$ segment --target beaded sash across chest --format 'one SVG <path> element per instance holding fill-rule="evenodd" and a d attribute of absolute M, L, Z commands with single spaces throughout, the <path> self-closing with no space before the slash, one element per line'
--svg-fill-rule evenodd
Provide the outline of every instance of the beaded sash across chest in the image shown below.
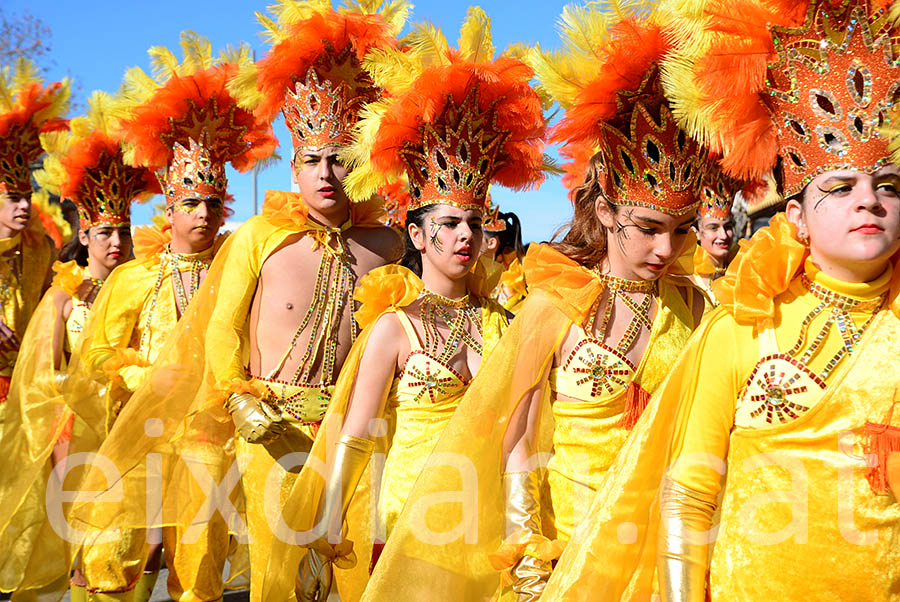
<path fill-rule="evenodd" d="M 449 364 L 461 345 L 468 347 L 482 357 L 484 347 L 471 332 L 476 331 L 483 338 L 483 328 L 480 308 L 472 304 L 468 295 L 457 299 L 451 299 L 426 290 L 420 295 L 421 303 L 420 309 L 424 339 L 420 349 L 415 333 L 408 324 L 404 324 L 409 336 L 412 349 L 398 377 L 398 391 L 404 391 L 416 403 L 426 399 L 433 404 L 453 396 L 469 385 L 468 381 Z M 450 328 L 447 337 L 443 341 L 438 328 L 438 320 Z"/>
<path fill-rule="evenodd" d="M 812 407 L 821 397 L 826 388 L 826 380 L 848 355 L 852 355 L 863 334 L 885 302 L 886 294 L 870 300 L 858 300 L 839 294 L 812 281 L 805 274 L 800 277 L 803 286 L 820 301 L 818 305 L 801 321 L 798 339 L 790 350 L 766 355 L 760 359 L 748 378 L 739 397 L 734 423 L 739 427 L 757 428 L 785 423 L 798 418 Z M 841 338 L 841 346 L 817 373 L 807 366 L 819 353 L 827 336 L 835 326 Z M 806 346 L 810 326 L 814 319 L 821 314 L 826 314 L 826 319 L 812 341 Z M 861 326 L 857 326 L 850 315 L 851 311 L 871 314 Z M 765 331 L 760 335 L 774 338 L 774 331 Z"/>
<path fill-rule="evenodd" d="M 287 349 L 276 366 L 265 379 L 274 382 L 304 332 L 309 328 L 309 338 L 303 355 L 291 379 L 276 381 L 294 385 L 311 385 L 316 360 L 321 358 L 320 388 L 324 391 L 334 383 L 337 348 L 340 327 L 346 308 L 350 306 L 357 277 L 352 270 L 343 242 L 341 229 L 330 229 L 315 241 L 323 250 L 318 268 L 310 305 L 295 332 Z M 358 328 L 356 321 L 351 319 L 351 344 L 357 340 Z M 279 404 L 288 404 L 301 399 L 280 399 Z"/>
<path fill-rule="evenodd" d="M 560 369 L 561 375 L 557 375 L 557 391 L 569 397 L 586 400 L 616 393 L 625 389 L 633 379 L 637 366 L 626 356 L 644 328 L 650 330 L 652 326 L 651 312 L 652 302 L 658 295 L 657 281 L 633 281 L 600 274 L 600 279 L 607 293 L 607 299 L 600 323 L 595 332 L 595 324 L 602 296 L 597 299 L 595 308 L 583 329 L 584 337 L 580 339 L 570 353 Z M 632 318 L 616 346 L 604 343 L 617 299 L 631 312 Z M 644 294 L 639 303 L 633 298 L 633 294 Z"/>

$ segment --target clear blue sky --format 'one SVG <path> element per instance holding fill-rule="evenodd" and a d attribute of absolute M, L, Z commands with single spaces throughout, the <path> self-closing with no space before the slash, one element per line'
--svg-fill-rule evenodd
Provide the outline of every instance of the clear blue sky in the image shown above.
<path fill-rule="evenodd" d="M 72 77 L 80 87 L 77 98 L 82 107 L 92 91 L 98 89 L 115 91 L 126 68 L 137 65 L 149 71 L 147 48 L 156 45 L 167 45 L 180 56 L 178 41 L 181 30 L 191 29 L 209 38 L 215 51 L 229 44 L 248 43 L 261 55 L 267 49 L 259 35 L 260 28 L 253 11 L 265 11 L 266 1 L 248 2 L 200 0 L 135 0 L 128 2 L 109 0 L 91 0 L 84 2 L 65 0 L 38 2 L 27 0 L 3 0 L 3 12 L 9 16 L 20 15 L 26 8 L 52 29 L 52 52 L 45 62 L 51 65 L 50 78 Z M 564 2 L 486 0 L 479 5 L 491 16 L 494 45 L 501 50 L 512 42 L 541 43 L 542 47 L 553 48 L 558 46 L 556 23 Z M 523 193 L 495 187 L 491 193 L 503 211 L 516 211 L 523 223 L 525 240 L 545 240 L 571 216 L 571 207 L 558 178 L 550 178 L 538 190 Z M 469 4 L 455 0 L 415 0 L 412 21 L 428 20 L 439 26 L 454 44 Z M 253 211 L 251 176 L 229 170 L 230 191 L 236 198 L 234 220 L 245 220 Z M 266 189 L 290 190 L 289 163 L 286 159 L 258 174 L 259 204 Z M 285 157 L 284 147 L 290 148 L 290 139 L 280 116 L 274 125 Z M 149 205 L 135 208 L 133 218 L 135 224 L 148 223 L 152 210 Z"/>

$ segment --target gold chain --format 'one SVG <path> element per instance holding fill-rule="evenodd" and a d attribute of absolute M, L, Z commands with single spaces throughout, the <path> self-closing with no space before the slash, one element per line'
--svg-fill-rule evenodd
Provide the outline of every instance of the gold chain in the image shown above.
<path fill-rule="evenodd" d="M 458 299 L 451 299 L 424 289 L 420 295 L 422 320 L 424 336 L 424 349 L 426 353 L 436 358 L 442 363 L 447 364 L 456 353 L 460 344 L 466 345 L 480 356 L 483 354 L 483 346 L 467 328 L 467 323 L 471 324 L 483 339 L 483 331 L 480 308 L 472 304 L 468 294 Z M 451 330 L 444 344 L 442 352 L 438 355 L 442 343 L 438 327 L 438 320 L 442 321 Z"/>
<path fill-rule="evenodd" d="M 592 334 L 602 295 L 598 296 L 594 309 L 585 327 L 585 331 L 591 336 L 602 343 L 606 337 L 613 310 L 617 299 L 621 301 L 632 313 L 632 318 L 622 337 L 616 346 L 617 350 L 624 355 L 632 346 L 643 328 L 652 329 L 652 322 L 650 312 L 653 299 L 657 296 L 657 281 L 634 281 L 597 273 L 601 283 L 608 292 L 607 299 L 600 325 L 596 335 Z M 643 293 L 645 297 L 638 303 L 626 293 Z"/>

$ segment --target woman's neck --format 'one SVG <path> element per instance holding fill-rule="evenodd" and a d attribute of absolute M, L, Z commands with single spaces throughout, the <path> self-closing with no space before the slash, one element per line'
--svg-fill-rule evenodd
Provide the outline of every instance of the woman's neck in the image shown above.
<path fill-rule="evenodd" d="M 88 272 L 91 278 L 98 280 L 104 280 L 108 277 L 112 270 L 105 267 L 100 262 L 88 260 Z"/>
<path fill-rule="evenodd" d="M 882 259 L 865 262 L 861 261 L 846 265 L 842 265 L 828 260 L 811 249 L 810 258 L 813 264 L 825 274 L 840 281 L 851 283 L 864 283 L 873 281 L 883 274 L 890 265 L 890 259 Z"/>
<path fill-rule="evenodd" d="M 422 280 L 424 285 L 427 290 L 442 296 L 452 299 L 460 298 L 467 294 L 467 287 L 465 277 L 458 279 L 452 279 L 441 273 L 432 266 L 423 263 L 422 274 Z"/>

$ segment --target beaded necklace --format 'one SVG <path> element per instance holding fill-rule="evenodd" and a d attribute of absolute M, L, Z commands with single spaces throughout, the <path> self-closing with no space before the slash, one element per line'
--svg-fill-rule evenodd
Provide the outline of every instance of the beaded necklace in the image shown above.
<path fill-rule="evenodd" d="M 594 309 L 585 327 L 585 331 L 593 338 L 602 344 L 605 338 L 617 298 L 633 313 L 632 318 L 622 337 L 614 349 L 623 355 L 626 354 L 643 328 L 652 329 L 652 322 L 650 312 L 652 301 L 657 295 L 657 281 L 634 281 L 597 273 L 601 283 L 608 293 L 607 300 L 599 328 L 596 335 L 592 334 L 602 295 L 597 298 Z M 627 293 L 643 293 L 644 296 L 640 303 L 631 298 Z"/>
<path fill-rule="evenodd" d="M 330 386 L 335 380 L 334 372 L 341 321 L 345 310 L 351 303 L 356 276 L 351 268 L 342 239 L 340 229 L 329 229 L 316 237 L 316 241 L 323 250 L 318 269 L 311 302 L 287 349 L 276 367 L 270 372 L 269 379 L 274 379 L 281 370 L 305 330 L 310 327 L 308 343 L 299 364 L 292 377 L 291 384 L 309 384 L 316 359 L 322 357 L 321 382 L 322 386 Z M 351 318 L 351 344 L 356 341 L 358 334 L 358 324 Z"/>
<path fill-rule="evenodd" d="M 802 320 L 798 340 L 786 354 L 805 365 L 809 363 L 819 350 L 821 345 L 833 326 L 836 325 L 842 339 L 842 346 L 826 364 L 818 376 L 824 382 L 827 378 L 845 357 L 852 354 L 862 335 L 871 323 L 877 312 L 883 305 L 887 297 L 886 293 L 874 299 L 868 300 L 858 300 L 839 294 L 812 281 L 805 274 L 801 274 L 801 284 L 821 302 Z M 829 315 L 810 345 L 801 355 L 797 357 L 806 340 L 811 322 L 820 314 L 829 309 Z M 861 327 L 857 327 L 850 315 L 850 311 L 872 312 L 872 314 Z"/>
<path fill-rule="evenodd" d="M 200 253 L 192 254 L 172 253 L 170 244 L 168 244 L 160 259 L 158 275 L 154 287 L 140 342 L 139 353 L 142 357 L 147 358 L 150 333 L 150 327 L 165 276 L 166 268 L 169 268 L 176 296 L 176 308 L 179 315 L 183 314 L 200 285 L 200 275 L 202 271 L 208 269 L 212 259 L 212 248 Z M 189 290 L 185 290 L 181 270 L 179 265 L 187 262 L 190 272 L 190 285 Z"/>
<path fill-rule="evenodd" d="M 467 323 L 472 325 L 479 335 L 483 335 L 480 309 L 471 303 L 469 294 L 457 299 L 451 299 L 425 289 L 420 295 L 422 323 L 424 334 L 424 351 L 441 363 L 446 365 L 455 354 L 461 342 L 481 356 L 484 348 L 469 331 Z M 441 340 L 437 320 L 442 321 L 450 330 L 442 351 L 438 356 Z"/>

